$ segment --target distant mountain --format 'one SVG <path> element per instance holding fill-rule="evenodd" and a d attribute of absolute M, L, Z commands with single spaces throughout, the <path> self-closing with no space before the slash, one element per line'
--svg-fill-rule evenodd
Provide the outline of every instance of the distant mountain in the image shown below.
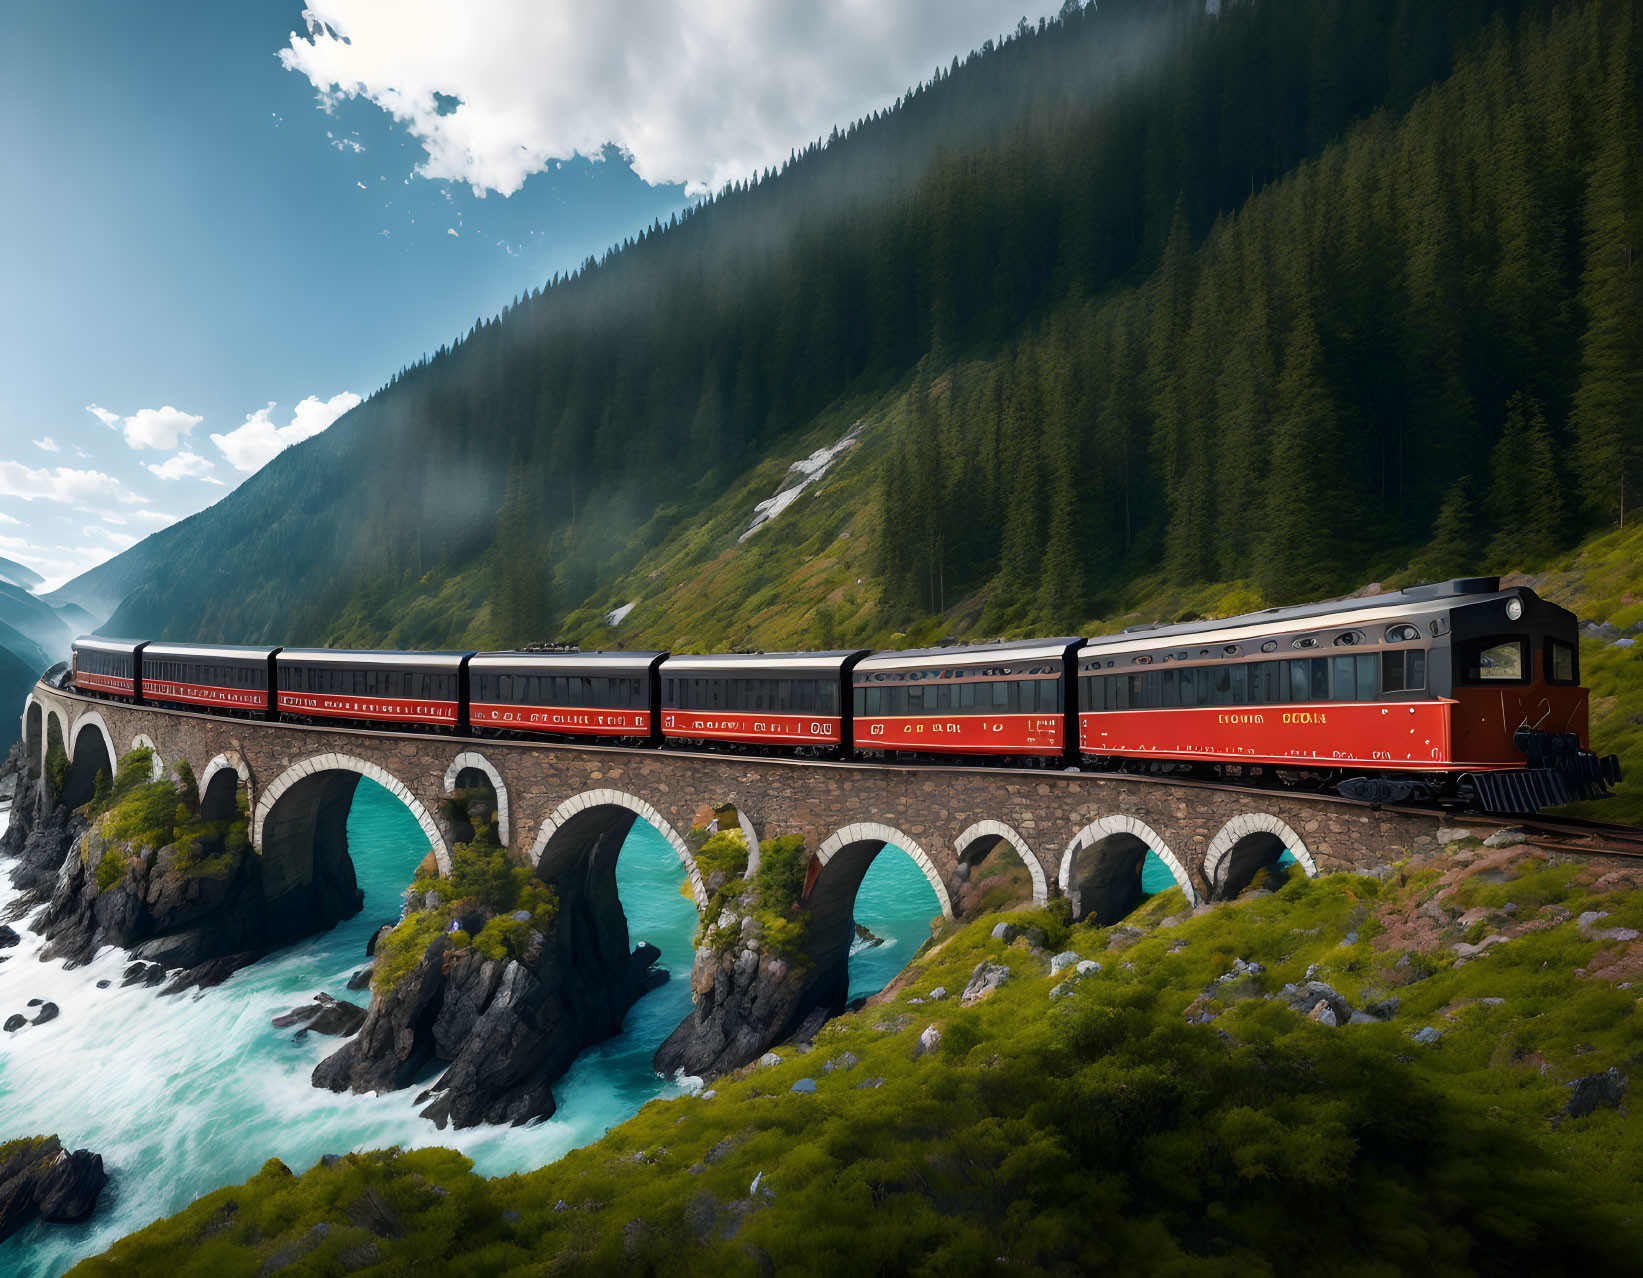
<path fill-rule="evenodd" d="M 100 622 L 111 617 L 121 603 L 141 582 L 158 554 L 188 521 L 153 534 L 116 556 L 42 597 L 54 606 L 73 605 Z"/>
<path fill-rule="evenodd" d="M 36 645 L 57 660 L 67 657 L 73 634 L 69 621 L 46 601 L 17 586 L 0 583 L 0 622 L 25 636 Z"/>
<path fill-rule="evenodd" d="M 1136 596 L 1236 581 L 1243 606 L 1325 595 L 1390 572 L 1425 574 L 1549 556 L 1637 502 L 1643 466 L 1643 272 L 1632 268 L 1643 212 L 1638 120 L 1643 117 L 1643 26 L 1628 0 L 1320 0 L 1207 7 L 1199 0 L 1103 0 L 958 60 L 900 101 L 529 295 L 398 377 L 320 436 L 287 450 L 225 500 L 56 592 L 94 613 L 118 600 L 109 632 L 206 640 L 488 646 L 561 636 L 602 643 L 880 642 L 916 627 L 963 634 L 1066 633 L 1122 613 Z M 841 443 L 858 421 L 863 431 L 787 506 L 791 468 Z M 777 515 L 748 535 L 759 505 Z"/>
<path fill-rule="evenodd" d="M 0 581 L 20 587 L 26 590 L 31 590 L 43 583 L 43 578 L 37 573 L 23 565 L 4 557 L 0 557 Z"/>

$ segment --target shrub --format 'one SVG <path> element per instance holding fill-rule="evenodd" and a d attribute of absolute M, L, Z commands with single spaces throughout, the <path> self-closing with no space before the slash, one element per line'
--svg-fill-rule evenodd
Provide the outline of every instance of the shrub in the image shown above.
<path fill-rule="evenodd" d="M 694 854 L 698 869 L 705 882 L 716 873 L 723 873 L 726 881 L 738 879 L 745 873 L 750 854 L 743 832 L 739 827 L 719 831 L 707 837 Z"/>
<path fill-rule="evenodd" d="M 408 915 L 391 931 L 380 939 L 376 947 L 372 981 L 373 990 L 386 994 L 417 965 L 430 944 L 446 931 L 450 918 L 449 910 L 443 909 L 414 912 Z"/>
<path fill-rule="evenodd" d="M 96 879 L 100 892 L 107 892 L 123 878 L 130 859 L 118 845 L 111 845 L 105 851 L 97 866 Z"/>

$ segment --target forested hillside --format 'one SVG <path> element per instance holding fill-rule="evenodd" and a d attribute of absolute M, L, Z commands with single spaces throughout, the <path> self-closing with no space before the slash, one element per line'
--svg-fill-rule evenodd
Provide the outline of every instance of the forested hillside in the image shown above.
<path fill-rule="evenodd" d="M 1629 518 L 1643 480 L 1643 158 L 1643 24 L 1630 0 L 1562 4 L 1479 0 L 1247 0 L 1231 5 L 1105 0 L 964 58 L 893 106 L 529 296 L 403 374 L 321 436 L 289 450 L 232 496 L 103 572 L 134 584 L 110 631 L 234 641 L 500 645 L 556 636 L 701 647 L 730 642 L 879 642 L 912 627 L 991 633 L 1075 630 L 1165 592 L 1218 580 L 1245 603 L 1310 597 L 1379 578 L 1540 564 L 1595 529 Z M 866 429 L 823 480 L 745 542 L 737 540 L 790 465 L 860 421 Z M 603 611 L 636 603 L 614 634 Z"/>

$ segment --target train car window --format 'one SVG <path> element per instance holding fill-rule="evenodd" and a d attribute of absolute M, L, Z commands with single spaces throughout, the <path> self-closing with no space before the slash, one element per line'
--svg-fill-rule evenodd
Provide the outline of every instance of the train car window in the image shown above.
<path fill-rule="evenodd" d="M 1296 649 L 1308 649 L 1316 647 L 1318 643 L 1317 636 L 1300 636 L 1292 641 L 1292 647 Z"/>
<path fill-rule="evenodd" d="M 1425 684 L 1425 652 L 1419 648 L 1404 651 L 1382 653 L 1382 690 L 1387 693 L 1424 690 Z"/>
<path fill-rule="evenodd" d="M 1365 637 L 1361 631 L 1354 630 L 1343 632 L 1335 637 L 1334 643 L 1337 646 L 1354 646 L 1363 642 Z"/>
<path fill-rule="evenodd" d="M 1197 693 L 1196 704 L 1202 706 L 1212 704 L 1216 672 L 1208 669 L 1199 669 L 1197 673 Z"/>
<path fill-rule="evenodd" d="M 1334 700 L 1353 700 L 1357 698 L 1356 663 L 1352 657 L 1338 657 L 1333 660 L 1334 671 L 1332 684 Z"/>
<path fill-rule="evenodd" d="M 1546 643 L 1545 661 L 1546 677 L 1548 682 L 1556 684 L 1574 684 L 1578 682 L 1578 670 L 1575 649 L 1572 645 L 1550 638 Z"/>
<path fill-rule="evenodd" d="M 1389 643 L 1406 642 L 1418 639 L 1421 633 L 1415 626 L 1404 623 L 1399 623 L 1388 627 L 1385 633 L 1385 638 Z"/>
<path fill-rule="evenodd" d="M 1372 700 L 1378 695 L 1377 676 L 1377 660 L 1373 654 L 1361 654 L 1356 657 L 1358 700 Z"/>
<path fill-rule="evenodd" d="M 1470 642 L 1462 648 L 1458 666 L 1464 673 L 1464 681 L 1469 683 L 1526 682 L 1528 677 L 1527 642 L 1521 638 L 1487 638 Z"/>
<path fill-rule="evenodd" d="M 1228 700 L 1220 704 L 1247 705 L 1247 667 L 1239 665 L 1224 672 L 1228 686 Z"/>

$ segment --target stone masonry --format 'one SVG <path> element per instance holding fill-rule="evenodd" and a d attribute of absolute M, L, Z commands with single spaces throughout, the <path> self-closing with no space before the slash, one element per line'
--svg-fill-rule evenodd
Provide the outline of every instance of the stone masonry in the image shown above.
<path fill-rule="evenodd" d="M 462 777 L 486 776 L 497 792 L 500 834 L 544 869 L 637 818 L 650 820 L 681 856 L 700 907 L 706 894 L 683 837 L 701 806 L 734 807 L 756 838 L 801 834 L 812 851 L 812 890 L 828 884 L 828 865 L 838 859 L 838 877 L 859 878 L 867 846 L 892 842 L 919 862 L 948 915 L 966 864 L 1005 842 L 1017 850 L 1033 876 L 1035 898 L 1069 894 L 1080 916 L 1096 909 L 1107 879 L 1135 876 L 1145 847 L 1158 853 L 1192 901 L 1207 900 L 1222 888 L 1227 869 L 1257 847 L 1288 848 L 1310 873 L 1371 869 L 1403 855 L 1435 847 L 1440 815 L 1374 809 L 1333 796 L 1242 792 L 1205 783 L 1042 770 L 837 763 L 317 728 L 136 707 L 59 691 L 39 684 L 24 707 L 25 741 L 44 758 L 48 724 L 54 719 L 77 773 L 116 759 L 139 744 L 152 747 L 166 770 L 187 759 L 208 801 L 233 779 L 247 786 L 256 849 L 301 863 L 342 812 L 360 775 L 376 780 L 398 795 L 416 816 L 441 862 L 448 865 L 452 833 L 442 825 L 441 804 Z"/>

